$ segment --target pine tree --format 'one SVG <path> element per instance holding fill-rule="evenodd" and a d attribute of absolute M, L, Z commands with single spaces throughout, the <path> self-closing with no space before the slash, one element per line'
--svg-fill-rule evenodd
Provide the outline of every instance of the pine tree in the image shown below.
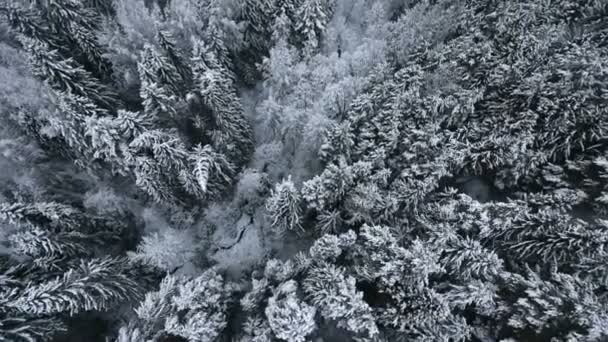
<path fill-rule="evenodd" d="M 49 49 L 48 45 L 31 39 L 23 38 L 23 43 L 30 56 L 30 61 L 34 70 L 35 75 L 48 81 L 51 86 L 60 91 L 69 93 L 87 98 L 93 101 L 102 108 L 113 109 L 117 107 L 119 103 L 117 95 L 88 72 L 71 59 L 62 59 L 57 51 Z"/>
<path fill-rule="evenodd" d="M 99 27 L 99 16 L 89 7 L 74 0 L 58 1 L 51 0 L 43 2 L 37 2 L 27 9 L 20 8 L 20 6 L 9 6 L 6 10 L 13 29 L 25 37 L 38 41 L 49 46 L 51 50 L 56 50 L 62 59 L 71 59 L 97 78 L 106 80 L 112 72 L 112 65 L 104 56 L 105 51 L 97 39 L 95 30 Z"/>
<path fill-rule="evenodd" d="M 137 299 L 140 294 L 141 288 L 124 269 L 125 261 L 118 258 L 107 258 L 93 259 L 75 264 L 57 277 L 48 277 L 36 270 L 27 283 L 12 284 L 3 291 L 3 299 L 0 303 L 0 312 L 3 324 L 0 330 L 0 338 L 15 341 L 51 340 L 55 334 L 66 330 L 66 326 L 57 317 L 64 314 L 71 316 L 86 311 L 103 311 L 123 301 Z M 3 277 L 17 269 L 13 268 L 3 269 Z"/>
<path fill-rule="evenodd" d="M 227 186 L 231 184 L 235 171 L 234 165 L 223 155 L 217 152 L 209 145 L 202 147 L 198 145 L 190 157 L 190 160 L 193 165 L 193 174 L 197 181 L 201 192 L 204 194 L 209 193 L 213 195 L 217 195 Z"/>
<path fill-rule="evenodd" d="M 293 281 L 288 281 L 277 288 L 276 292 L 268 301 L 268 305 L 265 310 L 265 314 L 269 324 L 275 336 L 281 339 L 289 341 L 301 342 L 306 341 L 306 336 L 312 333 L 316 329 L 315 316 L 316 312 L 315 308 L 305 303 L 297 298 L 297 284 Z"/>
<path fill-rule="evenodd" d="M 116 14 L 116 9 L 115 11 L 114 5 L 112 1 L 96 0 L 85 0 L 83 5 L 87 8 L 102 14 L 107 17 L 113 18 Z"/>
<path fill-rule="evenodd" d="M 519 331 L 528 331 L 540 338 L 567 338 L 574 335 L 581 340 L 605 339 L 608 332 L 603 324 L 607 318 L 603 302 L 593 293 L 595 285 L 583 282 L 576 278 L 565 274 L 552 273 L 550 279 L 545 280 L 530 269 L 525 276 L 513 275 L 507 279 L 509 290 L 515 292 L 517 300 L 510 308 L 508 322 L 509 326 Z"/>
<path fill-rule="evenodd" d="M 359 162 L 352 164 L 348 164 L 346 158 L 340 156 L 336 162 L 327 164 L 323 172 L 312 179 L 305 182 L 301 190 L 303 199 L 305 200 L 309 208 L 313 209 L 327 218 L 339 220 L 346 219 L 353 223 L 361 221 L 361 218 L 358 213 L 360 205 L 356 204 L 356 193 L 352 190 L 364 185 L 369 181 L 373 183 L 378 181 L 379 176 L 383 177 L 385 176 L 377 172 L 375 175 L 373 164 L 368 162 Z M 352 210 L 346 211 L 344 210 L 347 204 L 351 206 Z M 340 213 L 340 216 L 336 217 L 333 213 Z M 382 206 L 382 204 L 376 203 L 376 205 Z"/>
<path fill-rule="evenodd" d="M 0 219 L 8 223 L 12 226 L 11 232 L 8 236 L 8 242 L 13 254 L 28 258 L 38 262 L 48 261 L 50 269 L 54 267 L 55 262 L 92 256 L 95 249 L 104 249 L 121 238 L 129 227 L 125 215 L 114 219 L 100 217 L 83 212 L 71 206 L 51 202 L 47 203 L 40 202 L 31 204 L 21 203 L 6 204 L 0 205 Z"/>
<path fill-rule="evenodd" d="M 205 40 L 208 44 L 208 48 L 214 53 L 221 67 L 227 71 L 231 73 L 234 71 L 234 66 L 231 58 L 232 54 L 226 45 L 224 34 L 221 30 L 220 25 L 217 18 L 213 17 L 210 21 L 207 29 L 205 33 Z"/>
<path fill-rule="evenodd" d="M 276 185 L 266 204 L 266 210 L 271 221 L 270 226 L 279 232 L 296 231 L 302 230 L 301 220 L 302 222 L 301 203 L 300 194 L 291 180 L 290 176 L 287 179 Z"/>
<path fill-rule="evenodd" d="M 292 41 L 292 33 L 294 30 L 293 18 L 295 17 L 295 9 L 292 4 L 288 1 L 282 1 L 285 3 L 277 5 L 278 9 L 275 21 L 273 27 L 272 38 L 276 46 L 280 41 L 287 42 Z"/>
<path fill-rule="evenodd" d="M 315 260 L 324 260 L 334 262 L 345 252 L 343 251 L 351 247 L 355 244 L 357 235 L 351 230 L 346 233 L 339 235 L 326 234 L 317 239 L 309 251 L 311 257 Z"/>
<path fill-rule="evenodd" d="M 169 206 L 182 203 L 174 194 L 171 187 L 162 172 L 163 171 L 159 164 L 153 159 L 148 157 L 138 156 L 133 159 L 135 165 L 133 171 L 135 178 L 135 182 L 136 186 L 152 198 L 155 202 Z"/>
<path fill-rule="evenodd" d="M 337 326 L 355 334 L 372 338 L 376 336 L 379 332 L 371 309 L 367 303 L 363 300 L 363 293 L 357 290 L 355 277 L 344 275 L 343 270 L 331 264 L 321 264 L 310 271 L 307 277 L 303 282 L 303 287 L 305 292 L 312 303 L 319 308 L 319 312 L 324 318 L 337 321 Z"/>
<path fill-rule="evenodd" d="M 182 91 L 184 91 L 192 86 L 192 72 L 188 65 L 187 57 L 177 47 L 177 43 L 170 31 L 159 30 L 157 34 L 157 39 L 160 46 L 170 62 L 180 75 L 183 85 Z"/>
<path fill-rule="evenodd" d="M 48 341 L 52 340 L 54 334 L 66 331 L 67 330 L 63 324 L 57 319 L 37 318 L 30 319 L 15 317 L 6 317 L 6 316 L 1 319 L 0 338 L 9 341 L 15 341 L 19 342 L 23 341 L 27 342 L 42 341 Z"/>
<path fill-rule="evenodd" d="M 274 6 L 273 1 L 267 0 L 258 1 L 252 0 L 248 0 L 243 2 L 241 10 L 241 15 L 246 24 L 245 34 L 244 38 L 257 53 L 264 53 L 269 50 L 270 46 L 268 44 L 271 34 L 270 28 L 268 24 L 271 20 L 274 10 Z"/>
<path fill-rule="evenodd" d="M 194 252 L 193 237 L 186 231 L 180 231 L 170 228 L 162 232 L 143 237 L 135 252 L 128 252 L 128 257 L 133 261 L 155 267 L 167 272 L 172 272 L 182 266 L 194 257 Z"/>
<path fill-rule="evenodd" d="M 87 124 L 87 118 L 96 118 L 108 116 L 108 111 L 95 105 L 89 98 L 66 92 L 55 92 L 54 103 L 57 107 L 56 113 L 55 117 L 49 118 L 50 124 L 54 124 L 55 128 L 68 146 L 79 154 L 84 155 L 90 152 L 84 137 Z"/>
<path fill-rule="evenodd" d="M 25 9 L 15 4 L 8 5 L 2 2 L 0 9 L 0 13 L 5 16 L 12 29 L 27 37 L 49 45 L 53 49 L 61 48 L 62 44 L 61 40 L 52 33 L 50 27 L 39 18 L 36 11 L 32 9 Z"/>
<path fill-rule="evenodd" d="M 89 71 L 93 72 L 101 77 L 106 77 L 112 73 L 112 66 L 103 56 L 104 52 L 95 35 L 95 30 L 98 25 L 98 16 L 94 11 L 75 0 L 59 1 L 53 0 L 49 0 L 42 10 L 44 16 L 51 24 L 53 33 L 67 40 L 66 44 L 76 47 L 77 53 L 72 52 L 73 57 L 81 60 L 83 65 L 90 65 Z"/>
<path fill-rule="evenodd" d="M 130 326 L 131 331 L 138 328 L 140 336 L 147 339 L 165 336 L 181 337 L 188 340 L 205 341 L 214 341 L 221 336 L 222 332 L 227 326 L 232 294 L 235 288 L 213 269 L 209 269 L 195 279 L 177 278 L 168 275 L 161 283 L 158 291 L 146 294 L 145 298 L 136 310 L 137 319 Z"/>
<path fill-rule="evenodd" d="M 120 271 L 124 264 L 124 260 L 109 258 L 83 262 L 78 268 L 69 270 L 60 277 L 43 284 L 27 286 L 22 292 L 12 296 L 11 301 L 4 305 L 10 310 L 29 315 L 50 315 L 64 312 L 71 315 L 87 310 L 103 310 L 120 301 L 137 298 L 139 289 L 136 282 L 128 278 Z"/>
<path fill-rule="evenodd" d="M 158 87 L 168 87 L 171 89 L 171 93 L 178 94 L 183 87 L 182 75 L 169 59 L 158 52 L 155 47 L 149 44 L 145 44 L 141 56 L 141 60 L 137 67 L 140 75 L 142 91 L 145 91 L 145 87 L 153 83 L 157 84 Z"/>
<path fill-rule="evenodd" d="M 272 341 L 272 331 L 267 320 L 259 317 L 253 318 L 248 318 L 246 322 L 244 323 L 243 330 L 245 334 L 239 341 L 269 342 Z"/>
<path fill-rule="evenodd" d="M 244 116 L 242 106 L 238 98 L 232 82 L 227 76 L 228 72 L 222 68 L 217 59 L 212 52 L 207 51 L 199 45 L 195 50 L 195 55 L 192 60 L 194 77 L 197 88 L 197 94 L 201 99 L 202 103 L 210 110 L 212 126 L 209 133 L 213 146 L 220 152 L 224 154 L 237 165 L 241 165 L 247 161 L 253 149 L 253 135 L 250 125 Z"/>
<path fill-rule="evenodd" d="M 156 202 L 167 205 L 187 205 L 191 199 L 187 195 L 198 197 L 204 196 L 204 192 L 195 185 L 195 170 L 190 161 L 201 153 L 189 151 L 175 129 L 152 129 L 144 131 L 128 143 L 128 158 L 129 166 L 136 178 L 136 185 L 153 198 Z M 224 164 L 221 172 L 230 172 Z M 224 173 L 217 174 L 227 179 Z M 221 164 L 221 159 L 216 162 Z"/>
<path fill-rule="evenodd" d="M 305 48 L 314 51 L 319 47 L 319 42 L 321 35 L 330 19 L 330 3 L 326 0 L 304 0 L 298 12 L 295 27 L 298 33 L 302 36 L 302 40 Z"/>
<path fill-rule="evenodd" d="M 253 0 L 241 1 L 238 8 L 238 14 L 236 21 L 243 26 L 243 38 L 242 47 L 235 56 L 233 64 L 235 71 L 244 82 L 249 85 L 254 85 L 261 76 L 258 66 L 268 54 L 271 47 L 271 42 L 273 15 L 275 11 L 274 1 L 270 0 L 265 0 L 259 1 Z"/>

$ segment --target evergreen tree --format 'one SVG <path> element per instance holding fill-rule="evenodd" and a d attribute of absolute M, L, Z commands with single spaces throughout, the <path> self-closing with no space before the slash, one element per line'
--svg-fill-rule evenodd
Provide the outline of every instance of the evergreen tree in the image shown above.
<path fill-rule="evenodd" d="M 92 10 L 102 14 L 105 16 L 112 18 L 116 15 L 116 11 L 114 5 L 112 1 L 96 0 L 86 0 L 83 2 L 87 9 L 88 8 Z"/>
<path fill-rule="evenodd" d="M 268 23 L 272 22 L 272 18 L 275 9 L 273 1 L 269 0 L 256 1 L 254 0 L 248 0 L 243 2 L 241 10 L 241 15 L 246 24 L 245 35 L 244 40 L 258 53 L 264 53 L 269 50 L 270 46 L 268 44 L 271 35 L 271 31 Z"/>
<path fill-rule="evenodd" d="M 232 293 L 235 288 L 213 269 L 209 269 L 197 278 L 191 279 L 168 276 L 161 282 L 159 291 L 147 293 L 145 298 L 136 310 L 137 320 L 123 330 L 123 335 L 136 334 L 145 338 L 180 337 L 187 340 L 200 341 L 215 341 L 220 337 L 227 326 Z"/>
<path fill-rule="evenodd" d="M 277 289 L 275 294 L 269 300 L 265 313 L 269 324 L 273 332 L 278 338 L 289 341 L 305 341 L 307 335 L 311 334 L 316 328 L 316 324 L 314 320 L 316 312 L 315 308 L 299 300 L 296 295 L 297 285 L 294 281 L 290 281 L 283 284 Z"/>
<path fill-rule="evenodd" d="M 30 56 L 30 61 L 34 70 L 35 75 L 48 81 L 51 86 L 60 91 L 70 93 L 76 95 L 85 97 L 93 101 L 102 108 L 110 109 L 118 107 L 119 101 L 116 94 L 71 59 L 62 59 L 56 50 L 50 50 L 46 44 L 30 39 L 22 39 L 24 45 Z"/>
<path fill-rule="evenodd" d="M 242 106 L 238 98 L 232 81 L 227 77 L 228 71 L 222 68 L 214 54 L 199 45 L 195 50 L 195 55 L 193 59 L 193 72 L 198 95 L 203 105 L 209 109 L 211 118 L 208 132 L 213 146 L 220 152 L 224 154 L 237 165 L 241 165 L 248 160 L 253 148 L 253 135 L 250 125 L 244 116 Z"/>
<path fill-rule="evenodd" d="M 327 319 L 336 321 L 338 326 L 352 333 L 373 338 L 379 333 L 377 326 L 370 307 L 363 299 L 363 293 L 357 290 L 355 278 L 351 276 L 345 276 L 342 270 L 334 265 L 329 264 L 320 266 L 312 270 L 303 282 L 303 287 L 310 300 L 315 306 L 319 307 L 320 314 Z"/>
<path fill-rule="evenodd" d="M 329 1 L 325 0 L 304 0 L 297 13 L 295 27 L 297 31 L 301 36 L 306 50 L 313 51 L 318 48 L 321 35 L 330 19 L 331 14 L 330 11 L 331 7 Z"/>
<path fill-rule="evenodd" d="M 266 204 L 266 208 L 271 221 L 271 227 L 279 232 L 297 231 L 302 229 L 301 222 L 301 203 L 300 196 L 291 179 L 291 176 L 289 178 L 276 185 Z"/>
<path fill-rule="evenodd" d="M 191 234 L 186 231 L 181 231 L 174 229 L 169 229 L 160 233 L 155 233 L 149 236 L 144 236 L 136 251 L 128 253 L 129 258 L 133 261 L 155 267 L 167 272 L 173 272 L 194 257 L 194 246 Z"/>
<path fill-rule="evenodd" d="M 526 276 L 512 276 L 508 278 L 508 288 L 518 294 L 517 299 L 509 311 L 508 325 L 522 333 L 526 331 L 542 339 L 553 338 L 587 340 L 600 340 L 606 337 L 608 333 L 605 327 L 606 314 L 603 303 L 594 294 L 594 286 L 589 283 L 585 283 L 574 277 L 565 274 L 553 273 L 548 280 L 541 279 L 536 273 L 530 270 Z"/>
<path fill-rule="evenodd" d="M 160 46 L 170 62 L 179 74 L 183 84 L 183 90 L 190 88 L 192 84 L 192 72 L 189 67 L 187 57 L 178 49 L 176 41 L 171 33 L 167 31 L 159 30 L 157 34 L 157 39 Z"/>
<path fill-rule="evenodd" d="M 71 52 L 72 56 L 80 61 L 84 65 L 90 65 L 88 70 L 102 77 L 106 77 L 111 74 L 112 70 L 111 64 L 103 57 L 104 52 L 95 35 L 95 30 L 98 25 L 99 17 L 92 9 L 75 0 L 59 1 L 53 0 L 49 0 L 42 9 L 45 19 L 51 23 L 52 32 L 57 35 L 67 40 L 67 45 L 76 47 L 77 53 Z"/>
<path fill-rule="evenodd" d="M 160 54 L 153 45 L 146 44 L 142 53 L 141 60 L 138 66 L 141 82 L 142 91 L 146 91 L 146 87 L 150 86 L 150 84 L 155 83 L 160 87 L 169 87 L 173 93 L 177 94 L 183 86 L 181 85 L 183 82 L 181 73 L 179 72 L 170 59 Z"/>
<path fill-rule="evenodd" d="M 195 149 L 190 159 L 193 164 L 193 174 L 197 181 L 200 190 L 203 194 L 208 193 L 215 195 L 220 194 L 222 189 L 231 184 L 235 171 L 234 165 L 223 155 L 217 152 L 209 145 L 202 147 L 199 144 Z"/>
<path fill-rule="evenodd" d="M 5 16 L 9 24 L 12 28 L 26 37 L 30 38 L 48 45 L 53 49 L 58 49 L 62 47 L 62 41 L 52 34 L 51 28 L 38 17 L 36 11 L 33 9 L 25 9 L 15 4 L 11 4 L 1 3 L 0 12 Z"/>
<path fill-rule="evenodd" d="M 61 315 L 72 316 L 85 311 L 104 311 L 126 300 L 137 299 L 141 292 L 141 287 L 131 278 L 131 274 L 125 270 L 125 260 L 118 258 L 92 259 L 75 264 L 54 276 L 34 263 L 18 266 L 7 267 L 2 269 L 2 278 L 9 279 L 18 275 L 20 280 L 8 284 L 3 290 L 3 299 L 0 303 L 0 312 L 3 324 L 0 330 L 0 338 L 15 341 L 51 340 L 55 334 L 66 330 L 66 324 L 60 319 Z M 47 260 L 41 264 L 48 266 L 50 261 Z"/>

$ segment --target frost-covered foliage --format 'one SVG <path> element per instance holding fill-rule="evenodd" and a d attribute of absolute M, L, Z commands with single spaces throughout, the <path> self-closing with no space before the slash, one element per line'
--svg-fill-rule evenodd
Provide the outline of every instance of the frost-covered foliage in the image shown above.
<path fill-rule="evenodd" d="M 268 305 L 265 310 L 265 314 L 269 325 L 273 332 L 278 338 L 289 341 L 301 342 L 306 340 L 306 336 L 312 333 L 316 328 L 315 317 L 316 309 L 298 299 L 296 294 L 297 288 L 297 284 L 293 281 L 282 284 L 277 290 L 275 294 L 268 300 Z"/>
<path fill-rule="evenodd" d="M 148 236 L 144 236 L 141 242 L 138 246 L 136 252 L 129 252 L 129 258 L 134 261 L 158 268 L 164 271 L 172 271 L 182 266 L 193 258 L 195 253 L 195 247 L 194 238 L 189 231 L 179 231 L 171 228 L 160 232 L 154 233 Z"/>
<path fill-rule="evenodd" d="M 241 0 L 0 0 L 0 341 L 306 341 L 602 341 L 608 339 L 608 4 L 601 0 Z"/>
<path fill-rule="evenodd" d="M 277 184 L 266 204 L 266 208 L 271 222 L 270 224 L 272 228 L 280 232 L 293 231 L 302 229 L 301 222 L 300 196 L 289 176 L 289 178 L 280 183 Z"/>
<path fill-rule="evenodd" d="M 214 269 L 210 269 L 194 279 L 179 277 L 168 276 L 161 281 L 159 291 L 146 293 L 145 298 L 135 310 L 137 320 L 127 327 L 121 329 L 121 336 L 126 335 L 137 335 L 146 340 L 170 336 L 181 337 L 189 341 L 216 341 L 223 333 L 228 323 L 228 312 L 234 286 L 226 281 Z M 127 337 L 119 337 L 118 341 L 121 341 Z"/>
<path fill-rule="evenodd" d="M 111 64 L 102 56 L 110 54 L 94 35 L 94 30 L 101 30 L 101 20 L 92 9 L 76 1 L 52 1 L 28 7 L 8 6 L 5 10 L 9 23 L 30 59 L 33 73 L 48 83 L 56 92 L 61 113 L 46 119 L 53 127 L 54 135 L 65 142 L 65 147 L 79 159 L 101 163 L 97 167 L 108 168 L 122 175 L 135 178 L 135 184 L 157 202 L 167 205 L 187 205 L 195 199 L 206 198 L 207 183 L 195 185 L 199 166 L 196 146 L 208 143 L 239 166 L 246 162 L 251 151 L 252 139 L 249 126 L 241 113 L 233 84 L 224 80 L 231 71 L 199 60 L 201 52 L 213 60 L 214 50 L 202 51 L 197 44 L 182 47 L 193 50 L 192 66 L 169 31 L 160 30 L 141 46 L 129 46 L 138 57 L 134 73 L 129 76 L 139 78 L 139 102 L 129 98 L 120 99 L 118 93 L 124 93 L 112 78 Z M 125 3 L 118 12 L 117 20 L 134 8 Z M 120 26 L 122 22 L 115 22 L 109 26 Z M 224 178 L 233 176 L 224 172 Z"/>
<path fill-rule="evenodd" d="M 142 289 L 135 280 L 135 272 L 128 269 L 128 263 L 123 258 L 107 258 L 84 260 L 79 264 L 65 265 L 49 255 L 26 263 L 17 263 L 3 257 L 2 261 L 1 276 L 3 286 L 1 292 L 0 311 L 2 318 L 0 332 L 2 339 L 9 341 L 47 341 L 55 334 L 66 330 L 66 317 L 71 317 L 83 312 L 98 311 L 105 311 L 127 301 L 137 299 L 141 296 Z"/>

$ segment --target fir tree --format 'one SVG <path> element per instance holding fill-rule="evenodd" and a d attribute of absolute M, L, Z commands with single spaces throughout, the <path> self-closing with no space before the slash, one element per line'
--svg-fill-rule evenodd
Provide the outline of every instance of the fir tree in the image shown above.
<path fill-rule="evenodd" d="M 56 333 L 66 330 L 66 326 L 58 319 L 48 317 L 60 317 L 59 314 L 73 315 L 86 311 L 97 310 L 106 310 L 122 301 L 136 299 L 140 294 L 141 288 L 124 269 L 125 261 L 117 258 L 103 258 L 84 261 L 69 268 L 62 274 L 56 277 L 46 278 L 43 274 L 33 275 L 29 282 L 21 284 L 14 284 L 5 289 L 4 298 L 0 304 L 3 324 L 0 330 L 0 338 L 21 341 L 44 340 L 51 340 Z M 2 271 L 4 276 L 12 272 L 10 268 Z"/>
<path fill-rule="evenodd" d="M 209 145 L 202 147 L 199 144 L 195 149 L 190 159 L 193 164 L 193 174 L 197 181 L 202 194 L 209 193 L 216 195 L 220 193 L 220 190 L 230 184 L 234 176 L 235 168 L 233 164 L 223 155 L 217 152 Z"/>
<path fill-rule="evenodd" d="M 93 10 L 74 0 L 62 1 L 49 0 L 42 10 L 44 16 L 51 24 L 52 30 L 54 34 L 65 38 L 69 44 L 76 47 L 78 53 L 72 53 L 75 58 L 78 57 L 84 65 L 90 64 L 89 70 L 102 77 L 107 77 L 112 71 L 111 64 L 103 57 L 104 51 L 98 42 L 94 31 L 98 25 L 98 16 Z"/>
<path fill-rule="evenodd" d="M 277 184 L 266 204 L 266 208 L 271 221 L 271 226 L 279 232 L 294 231 L 302 230 L 301 221 L 301 203 L 300 196 L 291 179 L 291 177 L 278 184 Z"/>
<path fill-rule="evenodd" d="M 131 331 L 138 329 L 139 335 L 145 338 L 157 338 L 163 336 L 181 337 L 188 340 L 207 341 L 214 341 L 220 336 L 227 325 L 232 293 L 234 286 L 226 281 L 213 269 L 209 269 L 197 278 L 191 279 L 167 277 L 162 281 L 158 291 L 148 293 L 136 311 L 137 319 L 130 327 Z"/>
<path fill-rule="evenodd" d="M 244 40 L 248 42 L 253 49 L 259 53 L 264 53 L 269 50 L 268 41 L 271 35 L 270 27 L 267 24 L 273 20 L 271 20 L 274 10 L 274 2 L 269 0 L 257 1 L 248 0 L 243 2 L 241 10 L 241 15 L 246 24 L 245 35 Z"/>
<path fill-rule="evenodd" d="M 345 276 L 340 268 L 330 264 L 326 265 L 321 264 L 310 272 L 308 276 L 303 282 L 303 287 L 310 300 L 315 306 L 319 308 L 320 314 L 327 319 L 335 320 L 338 326 L 352 333 L 373 338 L 379 333 L 377 326 L 370 307 L 363 299 L 363 292 L 357 291 L 355 278 L 351 276 Z"/>
<path fill-rule="evenodd" d="M 320 36 L 330 19 L 330 5 L 328 0 L 304 0 L 298 11 L 295 27 L 297 31 L 302 37 L 303 42 L 306 49 L 313 51 L 319 47 Z"/>
<path fill-rule="evenodd" d="M 178 49 L 177 44 L 172 34 L 167 31 L 159 30 L 157 34 L 157 40 L 168 59 L 179 74 L 183 84 L 183 90 L 190 88 L 192 84 L 192 72 L 189 67 L 187 57 Z"/>
<path fill-rule="evenodd" d="M 112 1 L 97 0 L 85 0 L 84 5 L 88 8 L 94 11 L 97 11 L 105 16 L 109 17 L 113 17 L 116 15 L 116 11 L 114 7 L 114 5 Z"/>
<path fill-rule="evenodd" d="M 269 324 L 275 336 L 281 339 L 289 341 L 305 341 L 307 335 L 309 335 L 316 329 L 316 324 L 314 320 L 316 312 L 315 308 L 310 306 L 298 299 L 296 294 L 297 286 L 295 282 L 291 281 L 283 284 L 277 289 L 275 294 L 269 300 L 265 313 Z"/>
<path fill-rule="evenodd" d="M 56 50 L 49 49 L 48 45 L 29 39 L 23 39 L 23 43 L 30 56 L 35 75 L 48 81 L 57 90 L 85 97 L 92 100 L 101 107 L 109 109 L 118 107 L 119 102 L 117 95 L 88 72 L 71 59 L 62 59 Z"/>
<path fill-rule="evenodd" d="M 227 76 L 228 71 L 222 68 L 214 54 L 199 46 L 195 52 L 193 72 L 197 90 L 202 102 L 210 111 L 212 125 L 209 129 L 209 134 L 214 147 L 220 152 L 225 154 L 236 164 L 241 165 L 248 159 L 253 147 L 253 135 L 250 125 L 244 116 L 242 106 L 233 87 L 233 84 Z"/>

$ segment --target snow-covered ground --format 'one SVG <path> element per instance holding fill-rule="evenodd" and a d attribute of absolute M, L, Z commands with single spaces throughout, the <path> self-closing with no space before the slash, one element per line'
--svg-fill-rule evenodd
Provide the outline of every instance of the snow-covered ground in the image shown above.
<path fill-rule="evenodd" d="M 209 257 L 211 260 L 217 262 L 218 267 L 227 271 L 229 275 L 237 277 L 243 272 L 249 269 L 264 258 L 265 252 L 263 237 L 260 226 L 255 224 L 249 215 L 243 214 L 236 224 L 234 230 L 221 229 L 216 231 L 212 238 L 212 246 L 216 247 L 217 251 Z"/>

